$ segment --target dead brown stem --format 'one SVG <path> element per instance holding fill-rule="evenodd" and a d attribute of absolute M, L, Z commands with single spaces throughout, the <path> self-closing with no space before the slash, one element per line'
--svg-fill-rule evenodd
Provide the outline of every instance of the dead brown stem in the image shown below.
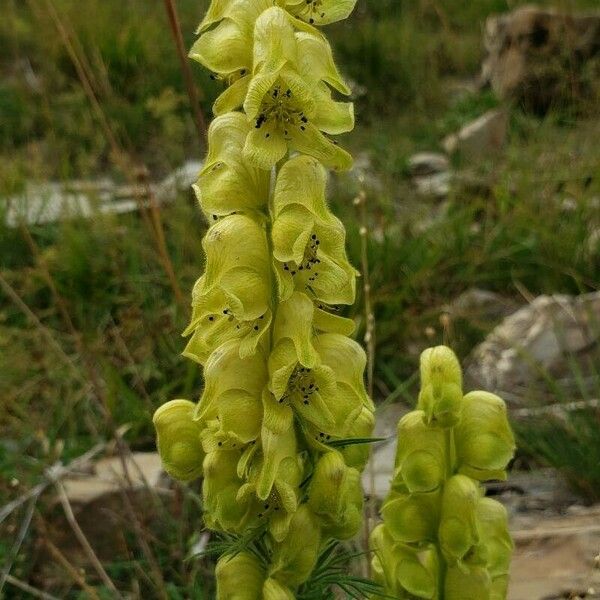
<path fill-rule="evenodd" d="M 200 141 L 204 147 L 207 131 L 205 118 L 199 102 L 199 97 L 198 90 L 194 82 L 186 52 L 180 24 L 174 0 L 163 0 L 168 17 L 171 31 L 176 47 L 182 73 L 186 87 L 192 113 Z"/>

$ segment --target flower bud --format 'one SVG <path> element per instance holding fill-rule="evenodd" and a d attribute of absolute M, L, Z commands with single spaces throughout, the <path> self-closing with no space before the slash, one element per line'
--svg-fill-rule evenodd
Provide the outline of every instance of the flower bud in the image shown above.
<path fill-rule="evenodd" d="M 229 555 L 222 556 L 217 563 L 215 571 L 217 586 L 217 600 L 263 600 L 262 592 L 265 575 L 264 569 L 257 557 L 248 552 L 241 552 L 233 556 Z"/>
<path fill-rule="evenodd" d="M 440 547 L 446 561 L 450 564 L 463 561 L 479 542 L 479 530 L 477 524 L 477 508 L 481 495 L 481 490 L 475 482 L 463 475 L 455 475 L 448 480 L 445 486 L 442 499 L 441 517 L 439 531 Z"/>
<path fill-rule="evenodd" d="M 476 391 L 468 394 L 464 397 L 461 422 L 456 426 L 455 435 L 458 465 L 460 472 L 480 481 L 506 478 L 505 468 L 513 456 L 515 447 L 514 437 L 507 419 L 506 407 L 502 399 L 488 392 Z"/>
<path fill-rule="evenodd" d="M 404 416 L 398 424 L 398 439 L 403 441 L 398 445 L 396 457 L 396 472 L 394 478 L 402 480 L 410 493 L 435 491 L 442 484 L 446 477 L 446 458 L 445 433 L 443 429 L 427 425 L 425 421 L 425 413 L 421 411 L 413 411 Z"/>
<path fill-rule="evenodd" d="M 202 427 L 192 419 L 196 407 L 193 403 L 186 400 L 173 400 L 161 406 L 154 414 L 153 421 L 157 434 L 157 445 L 164 469 L 175 479 L 182 481 L 190 481 L 202 475 L 202 465 L 204 458 L 200 435 Z"/>
<path fill-rule="evenodd" d="M 458 566 L 454 566 L 449 568 L 446 574 L 444 600 L 487 600 L 490 596 L 491 581 L 489 575 L 485 569 L 481 567 L 476 567 L 466 570 L 462 569 Z"/>
<path fill-rule="evenodd" d="M 398 490 L 391 493 L 382 508 L 382 514 L 387 527 L 394 538 L 398 541 L 409 543 L 422 542 L 435 539 L 439 520 L 439 505 L 441 495 L 439 491 L 415 494 L 410 494 L 406 488 L 399 486 Z"/>
<path fill-rule="evenodd" d="M 419 396 L 418 408 L 425 412 L 428 422 L 434 422 L 442 427 L 451 427 L 459 420 L 463 395 L 462 390 L 462 372 L 455 354 L 448 348 L 444 346 L 439 346 L 424 351 L 421 356 L 421 392 Z"/>
<path fill-rule="evenodd" d="M 492 580 L 492 591 L 491 600 L 505 600 L 508 583 L 508 577 L 513 549 L 514 545 L 510 536 L 508 525 L 508 516 L 504 506 L 491 498 L 481 498 L 477 507 L 477 517 L 481 540 L 481 544 L 486 548 L 486 566 Z"/>

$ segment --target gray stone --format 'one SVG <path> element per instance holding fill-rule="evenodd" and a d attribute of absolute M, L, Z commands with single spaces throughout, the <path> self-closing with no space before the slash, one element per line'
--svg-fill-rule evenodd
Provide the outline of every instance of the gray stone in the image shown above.
<path fill-rule="evenodd" d="M 421 152 L 410 157 L 408 161 L 408 168 L 411 176 L 416 177 L 421 177 L 449 171 L 450 165 L 447 157 L 443 154 L 431 152 Z"/>
<path fill-rule="evenodd" d="M 579 98 L 588 99 L 599 92 L 597 81 L 600 70 L 600 12 L 574 14 L 539 8 L 534 6 L 524 6 L 509 13 L 488 18 L 485 27 L 485 44 L 487 55 L 482 68 L 482 83 L 491 85 L 500 98 L 514 100 L 526 108 L 539 113 L 544 113 L 554 105 L 563 105 Z"/>
<path fill-rule="evenodd" d="M 22 194 L 7 199 L 7 209 L 5 219 L 7 227 L 16 228 L 22 223 L 29 225 L 41 225 L 76 218 L 92 218 L 96 213 L 109 214 L 120 214 L 133 212 L 139 209 L 140 203 L 145 206 L 149 198 L 148 192 L 152 193 L 158 202 L 162 204 L 174 201 L 178 192 L 189 189 L 196 179 L 201 166 L 199 161 L 189 161 L 168 176 L 161 182 L 147 186 L 139 185 L 120 186 L 108 178 L 91 181 L 74 181 L 65 183 L 51 182 L 36 184 L 28 184 Z"/>
<path fill-rule="evenodd" d="M 558 295 L 539 297 L 504 320 L 472 353 L 467 362 L 466 376 L 470 386 L 491 391 L 503 396 L 509 405 L 520 406 L 542 403 L 556 402 L 556 385 L 573 400 L 573 393 L 582 393 L 581 385 L 590 385 L 590 392 L 598 383 L 594 368 L 594 345 L 600 341 L 600 292 L 578 296 Z M 579 372 L 574 375 L 569 359 L 576 358 Z"/>
<path fill-rule="evenodd" d="M 494 109 L 487 112 L 479 118 L 463 127 L 460 131 L 445 138 L 442 143 L 443 147 L 449 154 L 458 153 L 467 158 L 483 158 L 496 154 L 503 149 L 506 141 L 508 126 L 508 112 L 504 109 Z"/>
<path fill-rule="evenodd" d="M 477 288 L 471 288 L 461 294 L 451 302 L 443 307 L 443 311 L 453 318 L 461 318 L 466 319 L 476 324 L 496 323 L 514 313 L 520 306 L 513 300 L 495 292 Z"/>

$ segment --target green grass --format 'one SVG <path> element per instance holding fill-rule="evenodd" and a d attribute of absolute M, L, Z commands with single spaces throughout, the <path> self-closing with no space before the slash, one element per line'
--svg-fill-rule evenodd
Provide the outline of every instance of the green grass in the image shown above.
<path fill-rule="evenodd" d="M 457 183 L 444 206 L 416 195 L 407 175 L 407 160 L 415 151 L 439 149 L 441 138 L 499 103 L 490 91 L 460 91 L 477 73 L 481 58 L 480 25 L 487 15 L 522 3 L 498 0 L 435 2 L 382 0 L 360 4 L 351 22 L 329 28 L 343 72 L 368 92 L 357 99 L 358 129 L 342 141 L 356 154 L 367 153 L 378 183 L 368 194 L 370 240 L 368 252 L 377 325 L 376 399 L 413 400 L 419 351 L 440 341 L 452 344 L 462 359 L 490 330 L 462 318 L 449 327 L 441 320 L 444 304 L 471 287 L 483 287 L 520 300 L 523 289 L 529 294 L 587 292 L 600 288 L 600 244 L 588 249 L 584 242 L 592 228 L 600 226 L 597 199 L 600 195 L 600 121 L 592 114 L 575 119 L 566 107 L 540 119 L 513 112 L 506 152 L 467 163 L 456 158 L 455 167 L 477 184 Z M 56 457 L 68 461 L 111 434 L 111 422 L 130 425 L 126 438 L 135 450 L 153 449 L 152 411 L 170 397 L 196 397 L 202 385 L 200 370 L 180 356 L 188 309 L 177 304 L 151 233 L 140 215 L 97 217 L 30 229 L 29 233 L 40 251 L 32 252 L 26 232 L 0 227 L 0 274 L 40 322 L 36 325 L 12 299 L 0 292 L 0 483 L 0 503 L 33 486 Z M 93 178 L 107 173 L 123 181 L 96 113 L 92 109 L 44 2 L 8 0 L 0 27 L 0 198 L 19 190 L 30 180 Z M 157 179 L 200 152 L 162 3 L 143 0 L 88 0 L 85 12 L 76 0 L 54 0 L 60 17 L 89 61 L 95 93 L 119 143 Z M 560 467 L 584 496 L 598 498 L 598 419 L 583 421 L 560 431 L 560 452 L 550 453 L 553 430 L 544 425 L 519 430 L 523 451 L 535 460 Z M 210 565 L 180 564 L 201 524 L 192 507 L 195 498 L 180 490 L 182 506 L 165 509 L 167 529 L 153 536 L 151 545 L 169 580 L 170 598 L 211 596 Z M 186 299 L 202 269 L 201 240 L 205 225 L 190 194 L 161 210 L 169 256 Z M 347 225 L 349 250 L 354 264 L 360 265 L 359 221 L 351 205 L 357 182 L 341 177 L 332 187 L 334 208 Z M 106 568 L 124 589 L 130 589 L 144 560 L 132 537 L 131 556 L 116 557 Z M 177 3 L 188 47 L 206 2 L 181 0 Z M 16 574 L 25 579 L 35 574 L 36 535 L 28 535 Z M 201 68 L 193 67 L 207 113 L 220 87 Z M 363 335 L 362 300 L 349 312 L 359 320 L 358 339 Z M 569 8 L 593 7 L 596 0 L 557 3 Z M 76 598 L 76 592 L 56 588 L 59 597 Z M 61 311 L 62 301 L 72 322 L 73 332 Z M 0 541 L 0 558 L 10 547 Z M 150 585 L 142 597 L 154 597 Z"/>

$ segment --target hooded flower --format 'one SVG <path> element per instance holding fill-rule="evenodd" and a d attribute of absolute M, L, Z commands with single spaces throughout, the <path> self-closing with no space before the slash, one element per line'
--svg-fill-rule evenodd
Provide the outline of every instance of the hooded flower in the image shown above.
<path fill-rule="evenodd" d="M 309 24 L 320 25 L 325 25 L 339 21 L 347 18 L 353 10 L 357 0 L 283 0 L 283 4 L 291 13 Z"/>
<path fill-rule="evenodd" d="M 208 153 L 194 189 L 203 211 L 210 220 L 236 212 L 245 212 L 265 209 L 269 195 L 270 173 L 253 167 L 242 157 L 241 152 L 247 135 L 251 127 L 244 115 L 238 112 L 232 112 L 217 118 L 211 124 L 208 134 Z"/>
<path fill-rule="evenodd" d="M 343 225 L 328 209 L 325 196 L 326 182 L 326 171 L 318 161 L 308 156 L 298 156 L 288 161 L 282 168 L 278 176 L 273 203 L 273 226 L 272 235 L 280 297 L 283 301 L 296 289 L 302 291 L 326 304 L 353 304 L 355 297 L 357 271 L 349 264 L 345 249 L 345 230 Z"/>
<path fill-rule="evenodd" d="M 421 374 L 421 392 L 419 396 L 418 408 L 426 413 L 428 423 L 434 422 L 442 427 L 449 427 L 455 425 L 459 419 L 463 396 L 462 387 L 462 372 L 456 355 L 447 346 L 439 346 L 424 351 L 421 356 L 420 366 Z"/>
<path fill-rule="evenodd" d="M 163 405 L 154 413 L 153 422 L 157 432 L 157 445 L 164 469 L 175 479 L 182 481 L 190 481 L 202 475 L 202 465 L 204 457 L 200 436 L 201 428 L 193 419 L 195 404 L 186 400 L 173 400 Z"/>
<path fill-rule="evenodd" d="M 415 597 L 435 600 L 439 598 L 438 580 L 439 574 L 439 558 L 435 546 L 431 544 L 415 547 L 395 541 L 388 531 L 385 525 L 381 524 L 374 529 L 370 537 L 370 548 L 374 551 L 373 566 L 373 574 L 376 581 L 382 585 L 386 594 L 395 598 L 406 599 Z"/>
<path fill-rule="evenodd" d="M 215 573 L 217 584 L 217 600 L 263 600 L 262 591 L 265 574 L 264 567 L 256 556 L 249 552 L 243 551 L 232 556 L 226 555 L 220 558 L 216 566 Z"/>
<path fill-rule="evenodd" d="M 353 105 L 332 100 L 331 87 L 342 93 L 350 93 L 334 65 L 330 47 L 323 37 L 305 32 L 295 32 L 288 14 L 278 7 L 272 7 L 261 14 L 256 21 L 254 37 L 253 73 L 243 105 L 247 116 L 255 124 L 245 143 L 244 155 L 260 168 L 269 169 L 285 156 L 290 149 L 313 156 L 327 166 L 338 169 L 348 169 L 351 164 L 351 156 L 332 142 L 324 134 L 340 134 L 351 130 L 354 125 Z M 228 111 L 236 108 L 233 103 L 227 106 Z"/>
<path fill-rule="evenodd" d="M 210 353 L 223 343 L 231 339 L 240 339 L 239 353 L 242 358 L 254 353 L 264 333 L 268 331 L 271 320 L 271 292 L 268 248 L 264 228 L 253 219 L 244 215 L 231 215 L 220 220 L 210 228 L 202 244 L 206 254 L 206 271 L 196 283 L 192 295 L 192 320 L 183 335 L 193 334 L 183 354 L 203 365 Z"/>
<path fill-rule="evenodd" d="M 196 32 L 201 34 L 188 55 L 214 73 L 213 77 L 223 79 L 228 86 L 215 103 L 213 108 L 216 116 L 234 109 L 242 103 L 246 94 L 251 77 L 253 62 L 253 33 L 256 20 L 263 11 L 273 5 L 273 0 L 214 0 Z"/>
<path fill-rule="evenodd" d="M 203 499 L 204 519 L 208 527 L 230 532 L 239 533 L 250 527 L 257 527 L 260 523 L 257 507 L 253 498 L 246 498 L 246 502 L 240 502 L 238 498 L 239 491 L 244 482 L 239 478 L 237 471 L 240 454 L 239 450 L 227 450 L 217 449 L 207 454 L 204 463 Z"/>
<path fill-rule="evenodd" d="M 200 401 L 196 408 L 195 418 L 206 425 L 203 435 L 205 451 L 209 452 L 218 448 L 231 449 L 242 448 L 259 437 L 263 417 L 262 392 L 267 380 L 266 360 L 261 350 L 243 360 L 239 354 L 239 344 L 235 339 L 226 342 L 211 354 L 205 366 L 204 376 L 205 380 L 205 389 Z"/>
<path fill-rule="evenodd" d="M 297 509 L 299 503 L 300 485 L 303 478 L 303 462 L 297 452 L 297 447 L 288 445 L 288 450 L 281 458 L 277 457 L 273 482 L 268 495 L 261 491 L 266 472 L 265 463 L 265 456 L 263 452 L 258 450 L 248 469 L 243 475 L 248 482 L 241 487 L 237 498 L 245 502 L 249 498 L 257 498 L 257 515 L 261 522 L 268 521 L 270 533 L 276 541 L 282 541 L 288 533 L 290 521 Z M 240 466 L 238 462 L 238 475 L 240 472 Z"/>
<path fill-rule="evenodd" d="M 482 494 L 479 485 L 464 475 L 455 475 L 448 480 L 445 486 L 442 501 L 442 506 L 439 533 L 440 546 L 446 561 L 450 564 L 461 563 L 474 551 L 479 542 L 479 530 L 477 522 L 477 506 Z"/>
<path fill-rule="evenodd" d="M 480 481 L 506 478 L 505 470 L 508 463 L 513 457 L 515 446 L 514 438 L 507 417 L 506 407 L 502 399 L 488 392 L 476 391 L 468 394 L 464 397 L 461 420 L 456 428 L 456 442 L 457 456 L 460 472 Z"/>
<path fill-rule="evenodd" d="M 320 529 L 306 504 L 301 505 L 291 520 L 288 536 L 281 542 L 273 545 L 272 558 L 272 564 L 269 575 L 281 583 L 293 588 L 307 580 L 315 565 L 319 554 L 321 535 Z"/>
<path fill-rule="evenodd" d="M 490 600 L 502 600 L 506 598 L 511 557 L 514 545 L 510 536 L 508 526 L 508 518 L 506 510 L 502 504 L 490 498 L 481 498 L 477 506 L 477 515 L 482 545 L 485 549 L 485 557 L 488 571 L 492 580 Z"/>
<path fill-rule="evenodd" d="M 334 418 L 334 426 L 322 427 L 309 423 L 306 427 L 306 437 L 310 444 L 320 452 L 329 452 L 329 442 L 341 439 L 370 438 L 373 426 L 373 405 L 365 390 L 363 376 L 366 360 L 364 350 L 354 341 L 340 334 L 329 333 L 318 335 L 314 340 L 314 347 L 324 367 L 329 367 L 334 374 L 336 387 L 334 398 L 328 405 Z M 342 451 L 349 466 L 362 469 L 368 457 L 369 449 L 368 444 L 354 444 L 345 447 Z"/>
<path fill-rule="evenodd" d="M 397 447 L 395 480 L 401 480 L 411 493 L 434 491 L 440 487 L 446 478 L 446 458 L 445 435 L 443 429 L 429 426 L 425 423 L 425 414 L 421 411 L 412 411 L 403 417 L 398 424 L 398 438 L 403 441 Z"/>
<path fill-rule="evenodd" d="M 447 600 L 480 600 L 489 598 L 491 585 L 490 577 L 487 571 L 481 567 L 477 567 L 466 570 L 461 569 L 457 566 L 449 568 L 446 574 L 445 585 L 445 593 L 444 598 Z"/>
<path fill-rule="evenodd" d="M 439 517 L 439 502 L 441 495 L 439 491 L 415 494 L 410 494 L 405 487 L 397 485 L 382 507 L 382 514 L 387 527 L 394 539 L 401 542 L 410 543 L 432 541 L 436 540 Z"/>
<path fill-rule="evenodd" d="M 359 472 L 355 469 L 347 467 L 342 456 L 338 451 L 329 451 L 319 459 L 312 477 L 308 493 L 309 497 L 308 506 L 319 522 L 325 534 L 338 539 L 347 539 L 353 537 L 357 532 L 362 519 L 363 495 Z"/>

